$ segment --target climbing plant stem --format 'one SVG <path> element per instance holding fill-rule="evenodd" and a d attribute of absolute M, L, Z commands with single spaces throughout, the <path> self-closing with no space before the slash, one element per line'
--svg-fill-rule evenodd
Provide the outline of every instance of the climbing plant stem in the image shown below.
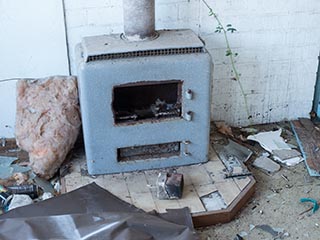
<path fill-rule="evenodd" d="M 226 56 L 230 58 L 231 66 L 234 76 L 233 80 L 234 79 L 238 84 L 242 95 L 244 100 L 245 108 L 247 114 L 247 118 L 249 119 L 251 126 L 253 123 L 252 118 L 250 115 L 249 107 L 247 98 L 247 94 L 245 92 L 242 84 L 240 80 L 240 75 L 237 69 L 235 62 L 235 55 L 231 48 L 228 37 L 228 32 L 216 14 L 207 2 L 206 0 L 202 0 L 202 1 L 208 9 L 209 11 L 209 16 L 213 16 L 218 24 L 217 30 L 219 28 L 218 32 L 222 32 L 223 33 L 226 44 L 227 53 Z"/>

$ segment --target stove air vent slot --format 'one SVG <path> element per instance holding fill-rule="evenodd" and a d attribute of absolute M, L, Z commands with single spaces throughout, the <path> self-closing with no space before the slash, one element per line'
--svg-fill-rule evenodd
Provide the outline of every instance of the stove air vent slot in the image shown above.
<path fill-rule="evenodd" d="M 90 62 L 104 60 L 121 59 L 128 58 L 143 57 L 154 56 L 175 55 L 188 54 L 201 53 L 205 52 L 204 47 L 187 47 L 185 48 L 178 48 L 166 49 L 146 50 L 137 51 L 118 53 L 111 53 L 95 55 L 88 56 L 86 62 Z"/>
<path fill-rule="evenodd" d="M 117 151 L 117 158 L 118 162 L 122 162 L 122 163 L 126 162 L 142 160 L 165 158 L 176 156 L 180 156 L 181 148 L 181 142 L 171 142 L 167 143 L 164 143 L 151 145 L 131 146 L 133 147 L 118 148 Z"/>

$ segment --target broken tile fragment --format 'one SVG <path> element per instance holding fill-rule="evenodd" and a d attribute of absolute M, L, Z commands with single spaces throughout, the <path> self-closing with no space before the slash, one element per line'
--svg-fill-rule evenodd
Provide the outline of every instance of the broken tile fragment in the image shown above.
<path fill-rule="evenodd" d="M 273 150 L 287 149 L 291 149 L 290 147 L 284 140 L 281 136 L 281 129 L 276 130 L 278 131 L 261 132 L 257 134 L 248 136 L 247 139 L 250 140 L 258 142 L 261 146 L 262 147 L 269 152 L 272 153 Z"/>
<path fill-rule="evenodd" d="M 207 211 L 212 211 L 226 209 L 227 207 L 227 205 L 219 192 L 220 191 L 215 191 L 207 195 L 203 196 L 200 198 L 203 204 Z"/>
<path fill-rule="evenodd" d="M 276 131 L 262 132 L 255 135 L 252 135 L 248 136 L 248 139 L 251 140 L 258 142 L 261 146 L 263 148 L 267 151 L 273 154 L 273 158 L 279 162 L 287 165 L 288 166 L 293 166 L 303 161 L 303 159 L 298 151 L 291 149 L 291 148 L 284 140 L 281 136 L 281 128 Z"/>
<path fill-rule="evenodd" d="M 249 173 L 248 169 L 246 167 L 243 163 L 244 163 L 250 158 L 253 153 L 251 150 L 231 140 L 227 140 L 230 142 L 226 145 L 224 145 L 217 143 L 213 144 L 213 146 L 223 163 L 226 167 L 228 172 L 226 177 L 230 177 L 244 175 L 248 175 Z"/>
<path fill-rule="evenodd" d="M 280 149 L 278 150 L 273 150 L 273 158 L 277 161 L 285 164 L 288 166 L 293 166 L 303 161 L 303 159 L 300 152 L 294 149 Z"/>
<path fill-rule="evenodd" d="M 260 169 L 265 172 L 270 173 L 274 173 L 280 170 L 281 166 L 269 158 L 264 156 L 260 156 L 253 162 L 253 166 L 254 166 Z"/>
<path fill-rule="evenodd" d="M 274 150 L 273 153 L 276 157 L 277 156 L 282 159 L 287 159 L 295 157 L 301 156 L 301 153 L 298 151 L 294 149 L 286 150 L 287 149 L 284 149 L 280 150 Z"/>
<path fill-rule="evenodd" d="M 294 149 L 275 149 L 277 150 L 273 150 L 273 152 L 272 152 L 274 157 L 282 160 L 285 160 L 296 157 L 300 157 L 301 155 L 302 154 L 298 151 Z"/>

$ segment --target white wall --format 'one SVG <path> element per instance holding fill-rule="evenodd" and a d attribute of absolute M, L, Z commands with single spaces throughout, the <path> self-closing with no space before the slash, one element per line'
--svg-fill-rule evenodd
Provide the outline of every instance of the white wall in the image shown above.
<path fill-rule="evenodd" d="M 248 100 L 251 114 L 255 123 L 263 123 L 308 116 L 312 106 L 313 95 L 317 66 L 317 58 L 320 48 L 320 0 L 314 0 L 261 0 L 207 0 L 218 14 L 224 24 L 232 23 L 239 31 L 230 36 L 230 42 L 234 50 L 239 53 L 237 64 Z M 215 63 L 213 86 L 212 116 L 213 120 L 224 120 L 233 125 L 245 125 L 250 123 L 244 107 L 244 101 L 237 82 L 231 80 L 231 73 L 230 62 L 225 56 L 225 42 L 222 34 L 213 33 L 217 24 L 213 18 L 208 16 L 208 10 L 200 0 L 156 0 L 156 25 L 157 29 L 186 28 L 191 28 L 204 39 Z M 80 42 L 83 36 L 122 32 L 122 1 L 114 0 L 96 0 L 92 1 L 78 0 L 66 0 L 68 32 L 72 63 L 73 63 L 73 50 L 76 43 Z M 73 73 L 77 72 L 72 64 Z"/>
<path fill-rule="evenodd" d="M 311 109 L 317 65 L 317 58 L 320 48 L 320 0 L 260 0 L 208 0 L 209 4 L 213 7 L 225 24 L 232 23 L 239 31 L 229 36 L 232 47 L 240 54 L 237 60 L 238 68 L 242 75 L 242 80 L 249 102 L 250 112 L 255 123 L 271 122 L 307 116 Z M 216 24 L 213 18 L 208 16 L 208 11 L 200 0 L 156 0 L 156 25 L 157 29 L 191 28 L 204 39 L 209 50 L 213 57 L 215 65 L 213 87 L 212 117 L 216 120 L 224 120 L 233 125 L 244 125 L 249 123 L 244 108 L 243 98 L 240 93 L 237 83 L 231 80 L 230 64 L 225 55 L 225 43 L 221 34 L 214 33 Z M 77 73 L 74 64 L 74 48 L 83 36 L 116 33 L 122 33 L 122 0 L 65 0 L 67 22 L 68 42 L 70 53 L 72 73 Z M 17 6 L 23 0 L 0 0 L 0 9 L 3 9 L 3 3 L 13 5 L 20 9 L 23 16 L 36 12 L 42 7 L 48 10 L 47 15 L 55 15 L 56 26 L 60 26 L 63 31 L 58 15 L 61 10 L 60 5 L 61 0 L 40 1 L 32 0 L 27 1 L 26 7 Z M 21 17 L 15 20 L 9 19 L 5 20 L 6 32 L 12 32 L 12 38 L 16 43 L 21 39 L 14 36 L 16 25 L 25 26 Z M 31 29 L 24 30 L 24 35 L 31 35 L 36 34 L 42 37 L 34 44 L 28 38 L 24 38 L 24 44 L 38 45 L 43 44 L 43 38 L 49 39 Z M 60 74 L 59 70 L 51 71 L 53 66 L 41 64 L 37 70 L 45 71 L 41 75 Z M 26 55 L 38 58 L 43 55 L 43 49 Z M 4 64 L 0 61 L 0 66 L 12 67 L 18 69 L 16 63 Z M 22 75 L 28 75 L 30 72 L 24 63 Z M 10 104 L 16 100 L 10 96 L 5 97 Z M 7 134 L 0 125 L 0 136 Z M 37 10 L 30 8 L 32 4 L 37 4 Z M 48 2 L 52 3 L 55 7 L 47 8 Z M 50 23 L 41 21 L 41 26 L 45 26 Z M 5 74 L 11 77 L 15 71 L 8 74 L 6 69 Z M 9 91 L 10 87 L 5 87 L 5 92 Z M 13 125 L 12 118 L 8 122 Z M 6 59 L 11 54 L 6 53 Z M 0 106 L 0 113 L 4 112 Z M 28 14 L 25 8 L 29 7 Z M 40 29 L 44 32 L 49 29 Z M 4 42 L 1 36 L 0 43 Z"/>
<path fill-rule="evenodd" d="M 55 0 L 48 0 L 44 1 L 40 0 L 0 0 L 0 79 L 13 78 L 19 77 L 24 78 L 40 77 L 59 74 L 64 75 L 69 74 L 67 52 L 64 27 L 62 2 Z M 0 82 L 0 137 L 14 137 L 15 114 L 16 108 L 15 81 L 9 82 Z"/>
<path fill-rule="evenodd" d="M 249 100 L 250 109 L 254 122 L 263 123 L 295 118 L 300 117 L 308 117 L 311 110 L 316 76 L 318 56 L 320 49 L 320 0 L 284 0 L 280 1 L 276 0 L 242 0 L 210 1 L 225 24 L 231 23 L 240 31 L 230 36 L 231 44 L 239 54 L 237 65 L 242 75 L 242 81 Z M 214 59 L 215 65 L 212 112 L 214 119 L 222 120 L 239 125 L 248 123 L 242 98 L 237 83 L 230 80 L 230 65 L 225 57 L 224 42 L 221 35 L 211 33 L 213 21 L 205 14 L 206 10 L 201 8 L 201 34 L 206 41 Z"/>

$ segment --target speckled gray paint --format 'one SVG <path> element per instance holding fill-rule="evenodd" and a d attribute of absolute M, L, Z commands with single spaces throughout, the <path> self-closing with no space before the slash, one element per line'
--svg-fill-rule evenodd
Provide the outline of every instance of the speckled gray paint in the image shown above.
<path fill-rule="evenodd" d="M 98 174 L 111 173 L 185 165 L 204 162 L 208 161 L 208 154 L 210 123 L 211 59 L 207 52 L 193 54 L 162 56 L 156 56 L 122 59 L 104 60 L 86 63 L 80 57 L 78 70 L 82 119 L 88 168 L 89 174 Z M 189 111 L 194 112 L 192 121 L 187 121 L 182 118 L 178 119 L 168 119 L 157 122 L 138 123 L 133 125 L 115 125 L 111 106 L 112 100 L 112 90 L 115 85 L 147 81 L 162 81 L 164 80 L 182 80 L 182 116 Z M 190 157 L 183 155 L 186 145 L 181 144 L 181 155 L 166 158 L 121 162 L 117 162 L 117 148 L 173 142 L 191 141 L 187 151 L 191 153 Z M 184 93 L 190 88 L 194 93 L 193 99 L 187 99 Z"/>
<path fill-rule="evenodd" d="M 154 0 L 123 0 L 123 7 L 124 29 L 124 33 L 126 37 L 130 40 L 134 39 L 137 40 L 141 40 L 151 38 L 155 35 L 155 4 Z"/>

